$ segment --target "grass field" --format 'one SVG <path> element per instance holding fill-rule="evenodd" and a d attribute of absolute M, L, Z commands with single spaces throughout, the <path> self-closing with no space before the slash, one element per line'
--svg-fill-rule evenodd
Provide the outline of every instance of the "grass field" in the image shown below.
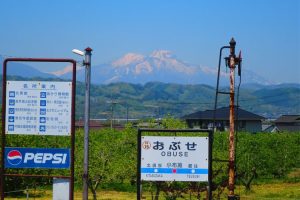
<path fill-rule="evenodd" d="M 246 193 L 242 187 L 237 187 L 235 191 L 240 197 L 241 199 L 250 200 L 300 200 L 300 183 L 278 183 L 274 184 L 254 185 L 251 191 Z M 99 191 L 97 194 L 99 200 L 129 200 L 136 199 L 136 194 L 134 193 L 123 192 L 109 191 Z M 30 192 L 29 197 L 30 200 L 47 200 L 52 199 L 51 190 L 40 192 Z M 75 191 L 75 200 L 82 199 L 82 193 L 79 191 Z M 150 193 L 143 194 L 143 199 L 152 200 Z M 21 199 L 23 200 L 27 198 L 25 197 L 20 197 L 16 198 L 8 197 L 4 199 L 12 200 Z M 226 192 L 224 190 L 224 194 L 221 199 L 227 199 Z M 184 199 L 190 199 L 188 194 Z M 161 199 L 165 199 L 161 193 Z M 89 199 L 92 199 L 91 192 Z M 206 195 L 202 194 L 202 199 Z M 196 199 L 196 197 L 192 197 L 191 199 Z"/>
<path fill-rule="evenodd" d="M 291 199 L 295 200 L 299 200 L 300 198 L 300 183 L 279 183 L 275 184 L 254 185 L 251 191 L 246 193 L 243 188 L 239 187 L 237 188 L 235 192 L 240 195 L 241 199 L 245 199 L 250 200 L 258 199 L 265 200 L 263 199 L 286 200 L 291 200 Z"/>

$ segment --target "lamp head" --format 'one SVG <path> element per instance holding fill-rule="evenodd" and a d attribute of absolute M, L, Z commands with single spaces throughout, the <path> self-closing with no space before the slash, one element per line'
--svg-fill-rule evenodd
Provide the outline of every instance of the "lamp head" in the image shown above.
<path fill-rule="evenodd" d="M 84 52 L 77 49 L 73 49 L 72 52 L 78 55 L 83 56 L 84 56 L 85 53 Z"/>

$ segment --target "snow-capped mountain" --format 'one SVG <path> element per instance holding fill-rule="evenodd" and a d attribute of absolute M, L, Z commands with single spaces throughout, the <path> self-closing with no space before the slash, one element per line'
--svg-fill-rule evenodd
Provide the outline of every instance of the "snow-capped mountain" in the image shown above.
<path fill-rule="evenodd" d="M 174 71 L 181 73 L 188 74 L 192 74 L 196 72 L 196 71 L 195 67 L 191 66 L 176 59 L 176 57 L 169 51 L 162 50 L 160 51 L 155 51 L 148 56 L 145 56 L 137 54 L 131 53 L 127 54 L 123 57 L 113 62 L 112 65 L 115 69 L 117 71 L 123 71 L 125 68 L 128 75 L 131 72 L 136 75 L 139 75 L 143 73 L 147 73 L 150 74 L 160 70 L 168 69 Z"/>
<path fill-rule="evenodd" d="M 92 65 L 91 71 L 92 69 L 91 81 L 95 84 L 105 84 L 117 82 L 139 83 L 143 84 L 149 82 L 177 83 L 178 84 L 202 84 L 215 85 L 217 78 L 217 69 L 205 66 L 190 64 L 179 59 L 171 52 L 167 50 L 157 50 L 148 55 L 143 55 L 135 53 L 128 53 L 122 57 L 109 63 L 98 65 Z M 17 66 L 12 72 L 13 75 L 24 75 L 27 77 L 37 76 L 48 77 L 71 78 L 72 67 L 68 66 L 61 70 L 47 73 L 43 73 L 36 70 L 35 71 L 31 71 L 30 76 L 25 75 L 29 73 L 24 73 L 23 71 L 24 66 Z M 251 71 L 243 69 L 242 72 L 242 79 L 243 83 L 252 83 L 266 85 L 275 84 Z M 221 85 L 229 85 L 228 75 L 228 71 L 222 67 L 220 82 Z M 84 67 L 77 66 L 77 81 L 84 81 L 85 75 Z"/>
<path fill-rule="evenodd" d="M 143 83 L 142 84 L 155 81 L 167 83 L 190 84 L 204 84 L 215 85 L 217 77 L 217 69 L 204 66 L 194 65 L 182 61 L 169 51 L 165 50 L 157 50 L 146 56 L 135 53 L 129 53 L 118 59 L 110 63 L 92 66 L 92 74 L 91 78 L 93 83 L 100 84 L 106 84 L 116 82 Z M 266 85 L 273 84 L 273 83 L 251 71 L 243 69 L 243 83 L 256 83 Z M 226 77 L 228 77 L 228 73 L 224 69 L 221 73 L 220 83 L 228 85 L 229 81 Z M 80 82 L 84 80 L 84 70 L 79 69 L 77 73 L 77 78 Z M 60 74 L 60 77 L 71 77 L 66 68 L 64 71 L 56 72 L 56 75 Z"/>
<path fill-rule="evenodd" d="M 170 51 L 163 51 L 155 51 L 148 56 L 144 56 L 139 54 L 130 53 L 115 61 L 111 63 L 111 67 L 114 73 L 114 77 L 113 81 L 129 82 L 140 83 L 144 83 L 152 81 L 156 81 L 174 83 L 182 83 L 189 84 L 196 83 L 196 80 L 194 80 L 197 74 L 197 67 L 192 66 L 177 59 Z"/>

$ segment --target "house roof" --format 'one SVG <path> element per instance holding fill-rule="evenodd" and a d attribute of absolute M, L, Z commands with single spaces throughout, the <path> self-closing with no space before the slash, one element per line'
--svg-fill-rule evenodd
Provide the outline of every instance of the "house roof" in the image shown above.
<path fill-rule="evenodd" d="M 266 119 L 264 117 L 260 116 L 245 110 L 240 108 L 235 107 L 235 119 L 242 120 L 254 121 Z M 213 120 L 214 114 L 214 110 L 206 110 L 204 111 L 200 111 L 187 115 L 183 116 L 182 119 L 187 119 L 185 120 L 192 119 L 196 119 L 209 120 Z M 229 114 L 230 112 L 229 107 L 223 107 L 216 110 L 216 120 L 229 120 Z"/>
<path fill-rule="evenodd" d="M 280 116 L 277 120 L 276 118 L 275 123 L 290 123 L 299 122 L 300 124 L 300 115 L 284 115 Z"/>
<path fill-rule="evenodd" d="M 264 126 L 263 124 L 262 129 L 262 131 L 265 132 L 273 133 L 274 132 L 279 132 L 279 130 L 277 126 L 273 125 L 266 125 Z"/>

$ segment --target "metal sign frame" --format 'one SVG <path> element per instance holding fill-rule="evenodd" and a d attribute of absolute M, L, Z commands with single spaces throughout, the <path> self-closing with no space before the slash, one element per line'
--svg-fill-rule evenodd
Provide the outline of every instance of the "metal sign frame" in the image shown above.
<path fill-rule="evenodd" d="M 3 85 L 2 98 L 2 134 L 1 155 L 1 186 L 0 184 L 1 190 L 1 200 L 4 200 L 4 193 L 5 177 L 24 177 L 37 178 L 41 177 L 46 178 L 56 178 L 69 179 L 70 181 L 69 199 L 72 200 L 74 199 L 74 160 L 75 138 L 75 107 L 76 85 L 76 61 L 72 59 L 48 58 L 6 58 L 3 63 L 3 80 L 2 87 Z M 5 159 L 4 154 L 5 154 L 6 138 L 5 128 L 6 116 L 6 93 L 7 71 L 7 66 L 9 62 L 40 62 L 47 63 L 45 62 L 58 63 L 72 63 L 72 87 L 71 92 L 72 90 L 71 105 L 71 129 L 70 140 L 71 146 L 70 155 L 71 159 L 70 164 L 70 172 L 69 176 L 53 175 L 48 175 L 26 174 L 12 174 L 6 173 L 4 163 Z"/>
<path fill-rule="evenodd" d="M 143 132 L 164 133 L 175 133 L 173 134 L 180 133 L 208 133 L 209 142 L 208 143 L 208 184 L 209 200 L 213 199 L 212 198 L 212 148 L 213 134 L 213 130 L 205 129 L 138 129 L 137 140 L 138 149 L 137 154 L 137 189 L 136 187 L 137 193 L 137 200 L 141 200 L 141 148 L 142 134 Z"/>

